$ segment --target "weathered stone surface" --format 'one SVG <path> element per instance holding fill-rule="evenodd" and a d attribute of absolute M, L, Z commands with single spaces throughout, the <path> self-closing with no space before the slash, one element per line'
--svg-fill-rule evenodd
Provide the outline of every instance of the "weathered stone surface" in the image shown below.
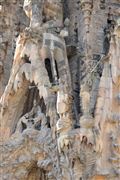
<path fill-rule="evenodd" d="M 1 0 L 0 3 L 0 155 L 0 178 L 4 180 L 83 180 L 120 180 L 120 17 L 120 4 L 118 0 L 95 1 L 91 0 L 82 0 L 78 1 L 68 0 L 19 0 L 5 1 Z"/>

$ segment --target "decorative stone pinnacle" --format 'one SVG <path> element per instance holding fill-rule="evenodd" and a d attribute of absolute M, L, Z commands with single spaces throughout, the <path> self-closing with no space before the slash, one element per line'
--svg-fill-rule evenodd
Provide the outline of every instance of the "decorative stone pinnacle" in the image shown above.
<path fill-rule="evenodd" d="M 91 14 L 93 6 L 93 1 L 91 0 L 81 0 L 81 8 L 83 12 L 84 16 L 84 20 L 86 29 L 86 33 L 89 33 L 89 28 L 90 24 Z"/>

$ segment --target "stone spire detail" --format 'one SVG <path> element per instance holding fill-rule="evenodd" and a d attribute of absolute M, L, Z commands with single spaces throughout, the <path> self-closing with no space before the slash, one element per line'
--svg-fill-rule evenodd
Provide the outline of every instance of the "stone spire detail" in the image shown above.
<path fill-rule="evenodd" d="M 83 14 L 84 23 L 85 25 L 85 29 L 86 33 L 89 33 L 90 23 L 91 19 L 91 15 L 93 6 L 93 0 L 81 0 L 81 3 L 80 3 Z"/>

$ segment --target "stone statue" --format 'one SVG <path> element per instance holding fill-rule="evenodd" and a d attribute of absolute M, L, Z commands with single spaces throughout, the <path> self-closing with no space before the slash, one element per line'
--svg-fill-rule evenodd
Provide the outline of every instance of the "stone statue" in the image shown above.
<path fill-rule="evenodd" d="M 23 8 L 27 16 L 29 17 L 30 21 L 30 28 L 35 31 L 40 29 L 40 28 L 42 24 L 42 9 L 43 5 L 42 4 L 42 0 L 36 1 L 37 0 L 32 1 L 34 0 L 25 0 L 24 3 L 24 4 Z"/>
<path fill-rule="evenodd" d="M 17 125 L 16 132 L 21 133 L 26 129 L 32 129 L 41 130 L 41 128 L 43 128 L 47 125 L 47 121 L 45 116 L 44 113 L 41 112 L 41 108 L 40 107 L 37 103 L 36 100 L 34 100 L 33 107 L 30 112 L 26 113 L 25 115 L 21 117 Z"/>

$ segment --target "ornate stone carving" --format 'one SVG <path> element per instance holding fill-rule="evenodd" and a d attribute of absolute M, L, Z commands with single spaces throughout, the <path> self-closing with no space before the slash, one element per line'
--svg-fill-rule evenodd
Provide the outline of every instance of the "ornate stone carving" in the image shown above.
<path fill-rule="evenodd" d="M 84 16 L 83 14 L 84 18 L 84 21 L 85 25 L 86 33 L 89 33 L 89 29 L 91 16 L 93 5 L 93 0 L 81 0 L 81 8 L 83 12 Z"/>
<path fill-rule="evenodd" d="M 41 110 L 40 106 L 36 104 L 36 101 L 34 101 L 34 105 L 31 111 L 27 113 L 22 117 L 20 119 L 18 122 L 16 130 L 16 134 L 18 131 L 18 133 L 22 133 L 24 130 L 28 129 L 32 129 L 41 130 L 41 128 L 45 128 L 43 127 L 47 126 L 47 120 L 45 116 L 41 111 Z"/>
<path fill-rule="evenodd" d="M 104 3 L 104 7 L 111 4 L 114 9 L 118 6 L 117 1 L 112 2 L 95 1 L 93 6 L 93 0 L 81 0 L 81 7 L 82 11 L 76 12 L 76 2 L 72 1 L 45 0 L 24 0 L 23 8 L 30 21 L 29 26 L 19 33 L 16 43 L 15 53 L 9 80 L 0 101 L 1 141 L 3 146 L 0 146 L 1 162 L 0 170 L 2 173 L 2 179 L 34 180 L 38 179 L 45 180 L 74 180 L 98 180 L 107 179 L 118 180 L 120 175 L 119 167 L 120 145 L 120 118 L 119 113 L 120 105 L 119 101 L 120 77 L 119 53 L 120 41 L 120 34 L 119 21 L 115 24 L 112 12 L 108 13 L 109 18 L 103 14 L 107 11 L 100 9 L 100 3 Z M 0 70 L 0 84 L 5 71 L 9 70 L 7 58 L 12 49 L 8 51 L 1 51 Z M 103 30 L 100 26 L 105 27 L 104 16 L 107 18 L 107 29 L 106 38 L 109 38 L 109 46 L 107 43 L 107 50 L 104 57 L 101 53 L 103 53 L 97 42 L 102 42 L 101 47 L 103 44 Z M 73 46 L 72 48 L 66 47 L 66 36 L 69 40 L 76 30 L 72 26 L 77 23 L 77 40 L 79 48 Z M 83 82 L 81 77 L 81 72 L 82 60 L 84 60 L 85 70 L 85 77 Z M 22 12 L 21 3 L 14 1 L 10 7 L 15 8 L 19 6 Z M 8 43 L 3 43 L 0 47 L 0 51 L 9 47 L 10 39 Z M 5 2 L 0 4 L 4 9 L 6 13 L 6 3 L 11 4 L 7 1 Z M 82 51 L 86 52 L 85 56 L 79 55 L 78 48 Z M 0 22 L 2 24 L 7 24 L 12 23 L 13 16 L 10 16 L 12 21 Z M 93 51 L 96 45 L 99 50 L 99 54 Z M 0 16 L 4 15 L 3 10 L 0 10 Z M 4 41 L 1 38 L 4 34 L 0 35 L 0 43 Z M 80 23 L 75 21 L 77 15 Z M 79 104 L 75 104 L 74 96 Z M 103 17 L 103 22 L 97 21 Z M 85 27 L 81 22 L 84 19 Z M 78 106 L 76 112 L 74 105 Z M 90 35 L 93 42 L 89 41 Z M 66 49 L 69 49 L 69 56 Z M 95 38 L 91 35 L 95 33 Z M 2 45 L 5 45 L 3 49 L 1 49 Z M 99 65 L 103 66 L 99 70 Z M 75 49 L 75 53 L 71 50 Z M 11 14 L 15 13 L 11 11 Z M 98 33 L 96 38 L 96 32 Z"/>

